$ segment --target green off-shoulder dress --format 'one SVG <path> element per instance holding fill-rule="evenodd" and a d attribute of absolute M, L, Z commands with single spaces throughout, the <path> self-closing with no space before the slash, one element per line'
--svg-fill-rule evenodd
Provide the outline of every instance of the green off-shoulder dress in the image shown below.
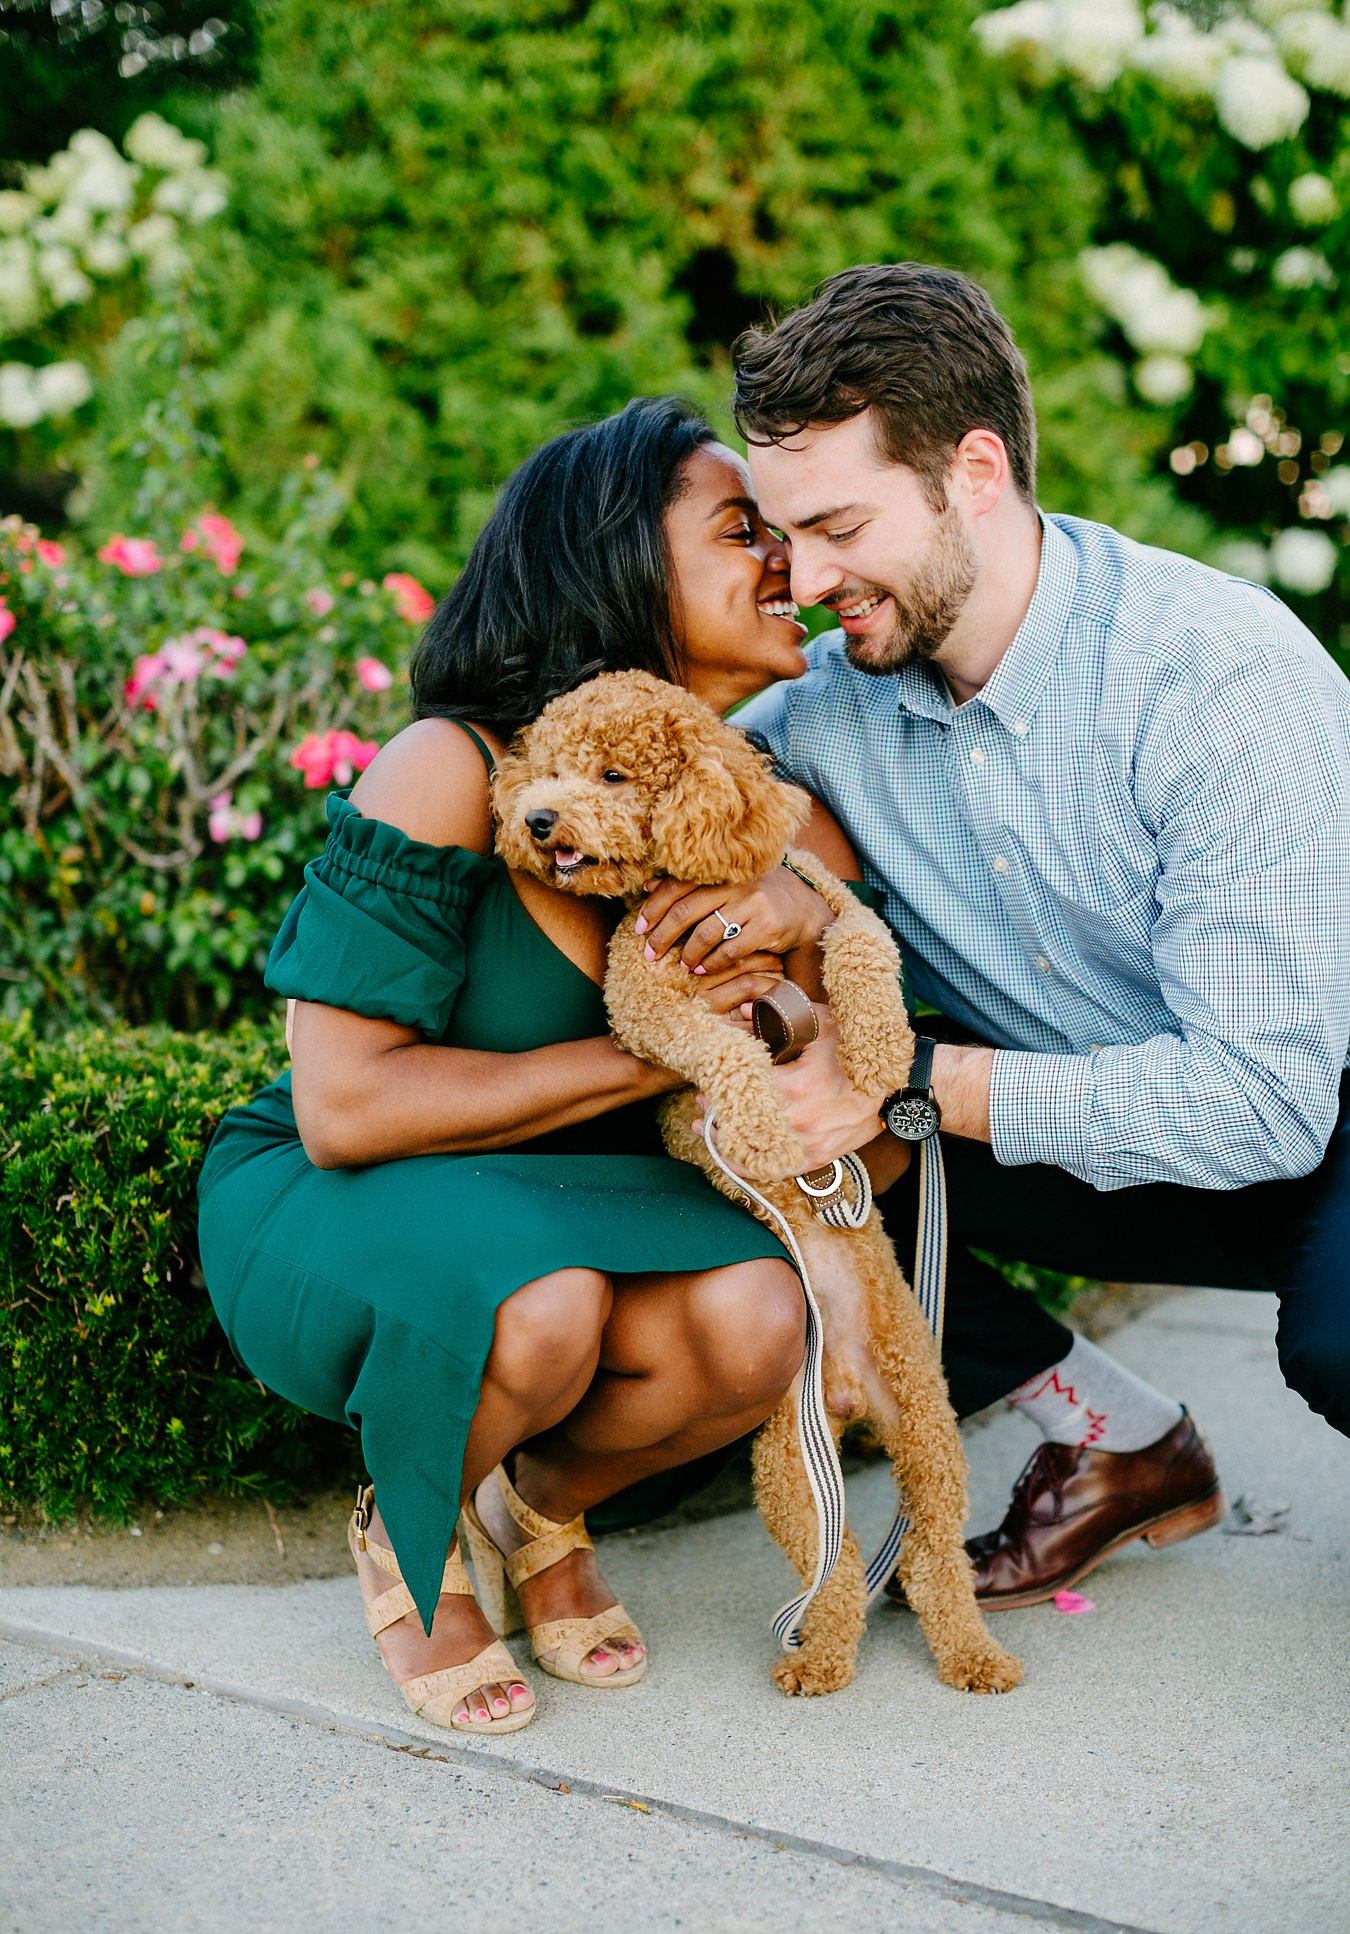
<path fill-rule="evenodd" d="M 619 1273 L 696 1270 L 787 1254 L 762 1225 L 714 1191 L 700 1172 L 663 1154 L 651 1103 L 633 1105 L 497 1153 L 426 1156 L 327 1172 L 310 1164 L 296 1132 L 289 1073 L 219 1124 L 199 1184 L 201 1260 L 211 1299 L 236 1356 L 265 1386 L 312 1412 L 357 1428 L 385 1523 L 428 1631 L 459 1506 L 462 1456 L 500 1304 L 523 1284 L 568 1265 Z M 548 940 L 523 909 L 503 864 L 463 849 L 426 846 L 361 813 L 339 792 L 328 798 L 328 839 L 274 942 L 265 979 L 275 992 L 409 1025 L 434 1043 L 511 1053 L 609 1032 L 601 990 Z M 690 1479 L 633 1516 L 650 1515 L 713 1474 L 689 1467 Z"/>

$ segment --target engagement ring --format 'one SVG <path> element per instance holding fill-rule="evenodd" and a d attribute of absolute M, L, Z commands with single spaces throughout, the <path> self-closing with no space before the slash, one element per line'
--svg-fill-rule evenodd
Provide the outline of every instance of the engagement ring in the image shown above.
<path fill-rule="evenodd" d="M 716 916 L 722 924 L 724 929 L 724 941 L 728 941 L 739 935 L 742 930 L 741 925 L 736 922 L 728 922 L 722 909 L 713 909 Z"/>

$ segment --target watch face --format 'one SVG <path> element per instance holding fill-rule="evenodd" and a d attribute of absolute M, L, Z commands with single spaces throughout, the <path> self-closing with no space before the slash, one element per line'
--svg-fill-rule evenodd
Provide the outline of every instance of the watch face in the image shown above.
<path fill-rule="evenodd" d="M 908 1141 L 922 1141 L 932 1136 L 940 1126 L 940 1112 L 935 1102 L 927 1096 L 919 1093 L 905 1093 L 893 1100 L 886 1111 L 887 1126 L 898 1138 Z"/>

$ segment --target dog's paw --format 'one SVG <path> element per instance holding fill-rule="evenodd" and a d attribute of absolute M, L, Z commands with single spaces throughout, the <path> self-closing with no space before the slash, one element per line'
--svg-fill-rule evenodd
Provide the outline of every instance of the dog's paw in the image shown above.
<path fill-rule="evenodd" d="M 805 1649 L 781 1657 L 772 1668 L 772 1676 L 779 1689 L 789 1696 L 816 1696 L 828 1694 L 842 1689 L 850 1683 L 854 1675 L 854 1660 L 827 1659 L 813 1655 Z"/>
<path fill-rule="evenodd" d="M 1024 1679 L 1024 1667 L 1021 1661 L 991 1641 L 987 1648 L 939 1666 L 939 1675 L 943 1682 L 958 1690 L 984 1694 L 1006 1692 L 1015 1688 Z"/>

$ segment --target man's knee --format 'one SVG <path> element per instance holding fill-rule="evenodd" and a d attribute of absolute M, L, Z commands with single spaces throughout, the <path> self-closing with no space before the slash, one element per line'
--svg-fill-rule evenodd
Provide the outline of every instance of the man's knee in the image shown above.
<path fill-rule="evenodd" d="M 1350 1309 L 1337 1313 L 1322 1311 L 1314 1317 L 1304 1317 L 1287 1306 L 1281 1315 L 1278 1348 L 1280 1366 L 1287 1384 L 1307 1401 L 1310 1407 L 1345 1435 L 1350 1436 Z"/>
<path fill-rule="evenodd" d="M 799 1278 L 787 1263 L 769 1257 L 710 1272 L 697 1286 L 690 1299 L 688 1317 L 691 1339 L 702 1365 L 706 1386 L 720 1404 L 734 1410 L 772 1401 L 788 1388 L 801 1363 L 805 1345 L 805 1305 Z"/>
<path fill-rule="evenodd" d="M 543 1390 L 565 1385 L 595 1361 L 613 1297 L 608 1277 L 596 1270 L 578 1267 L 560 1270 L 524 1285 L 499 1306 L 487 1375 L 513 1397 L 526 1401 Z"/>

